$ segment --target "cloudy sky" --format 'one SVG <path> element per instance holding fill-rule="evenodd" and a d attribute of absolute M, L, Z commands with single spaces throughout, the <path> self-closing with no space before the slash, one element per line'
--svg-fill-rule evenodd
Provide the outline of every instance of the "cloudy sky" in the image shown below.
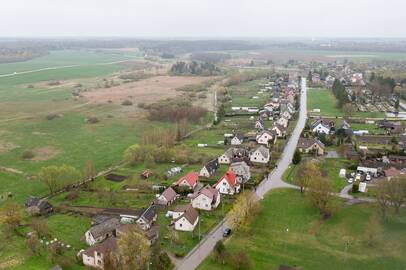
<path fill-rule="evenodd" d="M 406 37 L 406 0 L 0 0 L 0 36 L 6 37 L 61 36 L 119 36 L 142 37 Z"/>

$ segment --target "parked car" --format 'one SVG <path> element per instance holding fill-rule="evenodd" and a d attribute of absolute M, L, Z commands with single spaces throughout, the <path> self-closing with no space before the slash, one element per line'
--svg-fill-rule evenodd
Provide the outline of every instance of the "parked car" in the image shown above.
<path fill-rule="evenodd" d="M 367 174 L 365 180 L 367 181 L 371 181 L 372 179 L 370 174 Z"/>
<path fill-rule="evenodd" d="M 354 178 L 349 178 L 348 181 L 348 183 L 353 183 L 354 182 Z"/>
<path fill-rule="evenodd" d="M 227 236 L 231 235 L 232 230 L 229 228 L 225 228 L 227 229 L 224 229 L 223 233 L 223 237 L 229 237 Z"/>

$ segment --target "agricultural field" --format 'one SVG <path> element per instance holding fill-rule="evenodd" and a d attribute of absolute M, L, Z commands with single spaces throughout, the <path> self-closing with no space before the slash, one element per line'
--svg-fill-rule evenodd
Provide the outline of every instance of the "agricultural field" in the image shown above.
<path fill-rule="evenodd" d="M 376 236 L 376 242 L 373 246 L 367 245 L 368 237 L 367 232 L 371 216 L 375 215 L 377 210 L 371 205 L 362 204 L 349 206 L 343 204 L 338 211 L 326 220 L 320 220 L 318 211 L 311 206 L 308 200 L 297 191 L 281 189 L 270 192 L 263 200 L 261 213 L 254 218 L 246 232 L 235 232 L 230 239 L 225 241 L 226 250 L 230 253 L 242 251 L 248 256 L 251 264 L 251 269 L 276 269 L 281 265 L 296 267 L 300 269 L 395 269 L 403 269 L 406 263 L 406 259 L 403 252 L 406 248 L 406 236 L 403 229 L 406 225 L 405 216 L 396 216 L 384 222 L 379 222 L 377 226 L 379 232 Z M 221 269 L 233 269 L 228 265 L 218 264 L 210 255 L 198 269 L 208 269 L 212 270 Z"/>

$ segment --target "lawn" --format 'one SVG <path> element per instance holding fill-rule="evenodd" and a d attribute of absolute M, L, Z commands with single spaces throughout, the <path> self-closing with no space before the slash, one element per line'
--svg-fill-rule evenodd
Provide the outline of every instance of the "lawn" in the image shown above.
<path fill-rule="evenodd" d="M 349 167 L 351 164 L 351 162 L 344 159 L 338 158 L 327 158 L 319 161 L 318 165 L 321 171 L 323 177 L 331 182 L 333 190 L 336 192 L 340 192 L 348 183 L 347 183 L 346 179 L 339 177 L 339 173 L 340 169 Z M 285 182 L 294 183 L 295 181 L 298 165 L 291 164 L 287 170 L 284 173 L 282 177 Z"/>
<path fill-rule="evenodd" d="M 356 205 L 343 207 L 334 215 L 324 222 L 320 223 L 319 214 L 298 191 L 288 190 L 276 190 L 268 194 L 262 202 L 262 212 L 254 219 L 247 233 L 237 232 L 226 243 L 226 249 L 230 252 L 242 251 L 247 254 L 251 262 L 251 269 L 276 269 L 281 265 L 295 266 L 299 269 L 352 269 L 357 270 L 404 269 L 406 262 L 405 252 L 406 248 L 406 215 L 394 218 L 381 224 L 382 232 L 378 238 L 378 244 L 374 247 L 370 247 L 366 244 L 365 232 L 368 228 L 368 219 L 376 211 L 371 205 Z M 231 269 L 228 265 L 222 265 L 215 262 L 212 257 L 208 257 L 198 269 L 202 270 Z"/>
<path fill-rule="evenodd" d="M 310 113 L 315 109 L 320 109 L 320 113 L 313 113 L 311 114 L 331 117 L 342 117 L 343 113 L 341 109 L 336 107 L 337 100 L 330 90 L 322 88 L 310 88 L 307 92 L 307 108 Z M 381 117 L 385 117 L 385 113 L 381 112 L 355 112 L 353 117 L 368 118 Z"/>

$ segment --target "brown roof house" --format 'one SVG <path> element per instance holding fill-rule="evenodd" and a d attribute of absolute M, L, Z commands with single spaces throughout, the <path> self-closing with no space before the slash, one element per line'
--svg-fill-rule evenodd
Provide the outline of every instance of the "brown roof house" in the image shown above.
<path fill-rule="evenodd" d="M 317 139 L 315 138 L 300 138 L 298 142 L 297 149 L 302 153 L 313 153 L 319 155 L 323 155 L 324 153 L 324 148 L 325 148 L 324 144 Z"/>
<path fill-rule="evenodd" d="M 85 234 L 86 243 L 91 246 L 101 242 L 106 239 L 110 237 L 115 237 L 116 235 L 116 230 L 121 224 L 118 218 L 111 218 L 101 223 L 90 228 Z"/>
<path fill-rule="evenodd" d="M 91 268 L 104 269 L 104 260 L 109 253 L 113 253 L 117 251 L 117 239 L 113 237 L 109 238 L 102 242 L 86 249 L 82 254 L 82 260 L 84 265 Z"/>
<path fill-rule="evenodd" d="M 155 202 L 156 204 L 163 205 L 167 206 L 173 203 L 176 199 L 178 195 L 172 187 L 167 187 L 169 188 L 165 189 L 163 193 L 159 196 L 158 197 Z"/>
<path fill-rule="evenodd" d="M 197 209 L 210 211 L 211 210 L 217 208 L 220 202 L 220 194 L 218 190 L 209 185 L 194 193 L 191 198 L 191 203 L 193 207 Z"/>
<path fill-rule="evenodd" d="M 193 231 L 198 223 L 199 221 L 199 216 L 198 211 L 193 208 L 194 207 L 190 207 L 185 210 L 183 214 L 176 219 L 175 219 L 174 223 L 175 227 L 175 230 L 184 231 Z"/>

